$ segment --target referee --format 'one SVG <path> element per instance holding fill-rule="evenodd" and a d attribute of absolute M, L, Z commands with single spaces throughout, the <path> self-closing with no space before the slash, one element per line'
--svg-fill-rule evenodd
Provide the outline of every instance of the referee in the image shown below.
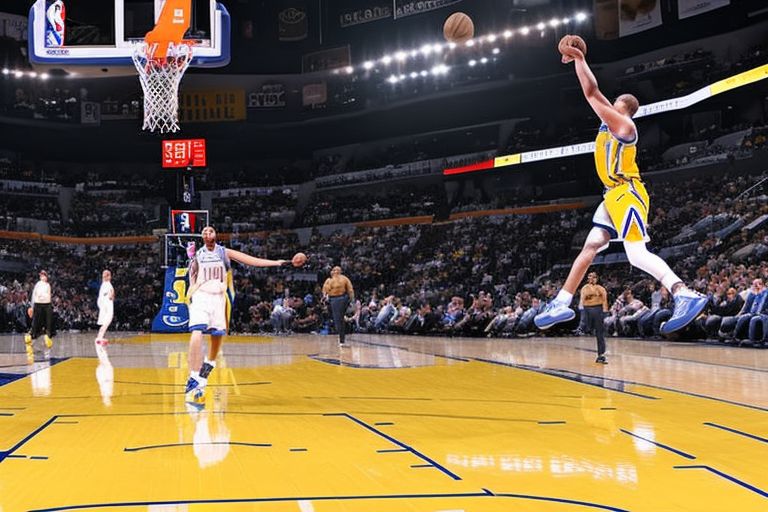
<path fill-rule="evenodd" d="M 31 332 L 25 335 L 25 341 L 28 363 L 34 363 L 33 341 L 45 330 L 45 336 L 44 338 L 46 350 L 52 348 L 53 344 L 52 336 L 53 334 L 53 314 L 51 300 L 52 298 L 51 287 L 48 281 L 48 275 L 45 270 L 41 270 L 39 274 L 39 279 L 34 288 L 32 294 L 32 323 Z"/>
<path fill-rule="evenodd" d="M 604 314 L 608 312 L 607 292 L 604 287 L 598 284 L 598 275 L 594 272 L 590 272 L 587 277 L 588 283 L 581 288 L 581 302 L 583 306 L 583 313 L 586 318 L 586 327 L 587 331 L 593 331 L 597 340 L 597 349 L 598 355 L 595 362 L 601 364 L 608 364 L 605 356 L 606 348 L 606 344 L 604 334 Z"/>
<path fill-rule="evenodd" d="M 332 268 L 330 277 L 326 279 L 322 290 L 324 297 L 329 300 L 334 323 L 339 336 L 339 344 L 344 346 L 345 340 L 345 324 L 344 315 L 349 304 L 355 300 L 354 290 L 351 282 L 347 277 L 342 274 L 341 267 L 337 266 Z"/>

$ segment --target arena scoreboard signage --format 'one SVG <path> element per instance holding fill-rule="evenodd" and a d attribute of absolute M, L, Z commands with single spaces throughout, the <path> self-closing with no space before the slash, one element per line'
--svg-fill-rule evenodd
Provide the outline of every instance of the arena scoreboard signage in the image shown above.
<path fill-rule="evenodd" d="M 178 139 L 176 140 L 166 140 L 162 141 L 162 168 L 198 168 L 207 166 L 206 149 L 206 139 Z"/>

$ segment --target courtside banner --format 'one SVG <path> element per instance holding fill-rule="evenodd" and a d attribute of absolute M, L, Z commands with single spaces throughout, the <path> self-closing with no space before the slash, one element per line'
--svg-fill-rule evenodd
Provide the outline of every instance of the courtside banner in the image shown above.
<path fill-rule="evenodd" d="M 418 14 L 443 8 L 460 2 L 463 0 L 393 0 L 394 14 L 394 18 L 396 19 Z"/>
<path fill-rule="evenodd" d="M 180 268 L 170 268 L 166 269 L 163 300 L 160 310 L 154 319 L 152 325 L 151 332 L 162 333 L 181 333 L 188 332 L 189 314 L 188 303 L 186 299 L 189 286 L 188 269 L 184 267 Z M 226 320 L 228 326 L 231 316 L 235 297 L 234 288 L 233 274 L 231 270 L 227 271 L 226 309 Z"/>
<path fill-rule="evenodd" d="M 678 0 L 678 15 L 679 19 L 683 19 L 701 14 L 723 7 L 730 5 L 730 0 Z"/>
<path fill-rule="evenodd" d="M 639 118 L 687 108 L 722 93 L 754 83 L 768 78 L 768 63 L 711 84 L 685 96 L 669 99 L 646 105 L 642 105 L 634 117 Z M 594 142 L 586 142 L 578 144 L 537 150 L 501 156 L 489 161 L 485 160 L 477 163 L 453 168 L 444 169 L 443 175 L 454 175 L 539 161 L 590 153 L 594 152 Z"/>
<path fill-rule="evenodd" d="M 187 305 L 185 301 L 188 285 L 187 268 L 168 268 L 166 270 L 163 300 L 160 310 L 153 321 L 151 331 L 159 333 L 175 333 L 188 332 L 189 313 Z"/>

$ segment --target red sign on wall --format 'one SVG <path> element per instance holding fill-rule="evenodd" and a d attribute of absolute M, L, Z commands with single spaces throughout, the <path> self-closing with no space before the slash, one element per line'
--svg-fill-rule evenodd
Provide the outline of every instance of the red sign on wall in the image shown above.
<path fill-rule="evenodd" d="M 207 163 L 206 156 L 206 143 L 205 139 L 186 139 L 182 140 L 164 140 L 162 143 L 162 168 L 168 168 L 206 167 Z"/>

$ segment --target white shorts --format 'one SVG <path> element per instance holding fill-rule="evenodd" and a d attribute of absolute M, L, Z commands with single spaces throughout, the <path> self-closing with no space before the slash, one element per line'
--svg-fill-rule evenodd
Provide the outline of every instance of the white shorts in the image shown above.
<path fill-rule="evenodd" d="M 114 310 L 114 305 L 110 301 L 110 304 L 104 306 L 99 308 L 99 313 L 98 317 L 97 324 L 101 326 L 104 325 L 108 325 L 112 322 L 113 318 Z"/>
<path fill-rule="evenodd" d="M 226 333 L 227 328 L 226 313 L 226 296 L 224 293 L 218 294 L 212 294 L 199 290 L 192 296 L 189 306 L 189 332 L 199 330 L 206 332 L 211 332 L 218 335 L 222 335 Z"/>

